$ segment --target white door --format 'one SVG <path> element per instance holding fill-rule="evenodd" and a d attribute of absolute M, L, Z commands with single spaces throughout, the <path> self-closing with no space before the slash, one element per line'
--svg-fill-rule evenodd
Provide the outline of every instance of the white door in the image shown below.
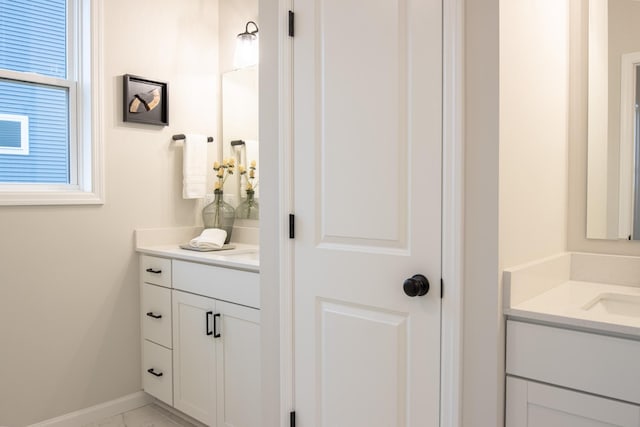
<path fill-rule="evenodd" d="M 439 423 L 441 216 L 441 191 L 442 9 L 440 0 L 295 0 L 294 77 L 294 206 L 296 219 L 294 265 L 294 382 L 297 425 L 304 427 L 435 427 Z M 418 273 L 429 279 L 430 289 L 426 295 L 414 297 L 405 296 L 403 282 Z"/>
<path fill-rule="evenodd" d="M 214 328 L 215 300 L 179 291 L 173 291 L 173 342 L 174 404 L 175 408 L 208 425 L 215 425 L 216 419 L 216 363 L 215 358 L 216 340 L 216 332 Z"/>
<path fill-rule="evenodd" d="M 217 312 L 221 314 L 218 330 L 220 337 L 216 344 L 218 391 L 218 402 L 217 406 L 218 418 L 217 427 L 261 427 L 260 361 L 260 310 L 221 301 L 216 301 Z"/>

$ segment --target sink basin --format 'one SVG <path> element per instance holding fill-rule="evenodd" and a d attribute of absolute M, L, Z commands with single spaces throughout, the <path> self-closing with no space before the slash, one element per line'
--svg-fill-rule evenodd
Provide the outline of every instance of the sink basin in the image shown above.
<path fill-rule="evenodd" d="M 640 296 L 615 293 L 602 293 L 583 307 L 584 310 L 594 313 L 603 314 L 623 316 L 627 317 L 640 318 Z"/>

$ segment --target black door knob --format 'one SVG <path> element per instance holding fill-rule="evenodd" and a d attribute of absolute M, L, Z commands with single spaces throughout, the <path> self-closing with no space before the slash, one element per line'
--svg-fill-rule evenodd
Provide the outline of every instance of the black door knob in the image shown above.
<path fill-rule="evenodd" d="M 410 278 L 406 279 L 403 284 L 403 288 L 406 295 L 410 297 L 422 296 L 426 294 L 429 290 L 429 284 L 428 280 L 424 275 L 420 274 L 416 274 Z"/>

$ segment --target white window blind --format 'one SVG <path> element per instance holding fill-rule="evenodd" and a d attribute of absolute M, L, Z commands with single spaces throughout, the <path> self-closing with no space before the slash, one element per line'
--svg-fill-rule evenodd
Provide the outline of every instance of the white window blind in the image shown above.
<path fill-rule="evenodd" d="M 70 183 L 69 89 L 65 87 L 2 79 L 0 83 L 0 114 L 28 116 L 29 122 L 27 138 L 30 142 L 30 149 L 27 155 L 18 156 L 0 151 L 0 183 Z M 0 68 L 17 72 L 32 73 L 63 79 L 67 78 L 67 0 L 0 0 Z M 9 145 L 7 141 L 0 140 L 0 146 Z M 25 81 L 30 76 L 24 76 Z"/>
<path fill-rule="evenodd" d="M 101 6 L 99 0 L 0 0 L 0 204 L 100 203 L 102 191 L 101 172 L 101 142 L 95 121 L 99 116 L 100 107 L 96 102 L 100 87 L 98 66 L 101 52 L 94 51 L 99 44 L 99 14 L 95 9 Z M 26 117 L 18 129 L 10 117 Z"/>

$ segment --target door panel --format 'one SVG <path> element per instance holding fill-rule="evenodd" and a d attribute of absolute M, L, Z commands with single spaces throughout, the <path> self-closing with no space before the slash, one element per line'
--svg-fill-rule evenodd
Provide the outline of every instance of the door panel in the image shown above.
<path fill-rule="evenodd" d="M 319 160 L 318 176 L 321 216 L 320 223 L 321 241 L 380 247 L 406 247 L 407 205 L 408 176 L 407 171 L 408 136 L 406 53 L 406 10 L 404 1 L 381 0 L 364 4 L 356 1 L 322 0 L 317 3 L 319 10 L 319 21 L 315 37 L 319 50 L 316 89 L 321 95 L 316 123 L 321 123 L 318 136 Z M 380 200 L 379 194 L 385 194 L 384 202 Z"/>
<path fill-rule="evenodd" d="M 294 265 L 294 374 L 296 418 L 302 427 L 405 426 L 437 427 L 439 420 L 441 213 L 441 81 L 441 2 L 434 0 L 296 0 L 296 35 L 294 39 L 294 203 L 296 218 Z M 422 297 L 409 298 L 403 291 L 403 281 L 419 272 L 431 280 L 431 291 Z"/>
<path fill-rule="evenodd" d="M 321 300 L 319 310 L 321 316 L 318 348 L 322 349 L 319 372 L 321 376 L 316 394 L 320 397 L 319 407 L 324 425 L 397 426 L 405 425 L 406 389 L 408 383 L 407 372 L 407 315 L 400 313 L 391 313 L 372 307 L 363 307 Z M 363 394 L 357 399 L 353 399 L 349 392 L 358 388 Z M 353 345 L 354 337 L 357 337 L 357 346 Z"/>

